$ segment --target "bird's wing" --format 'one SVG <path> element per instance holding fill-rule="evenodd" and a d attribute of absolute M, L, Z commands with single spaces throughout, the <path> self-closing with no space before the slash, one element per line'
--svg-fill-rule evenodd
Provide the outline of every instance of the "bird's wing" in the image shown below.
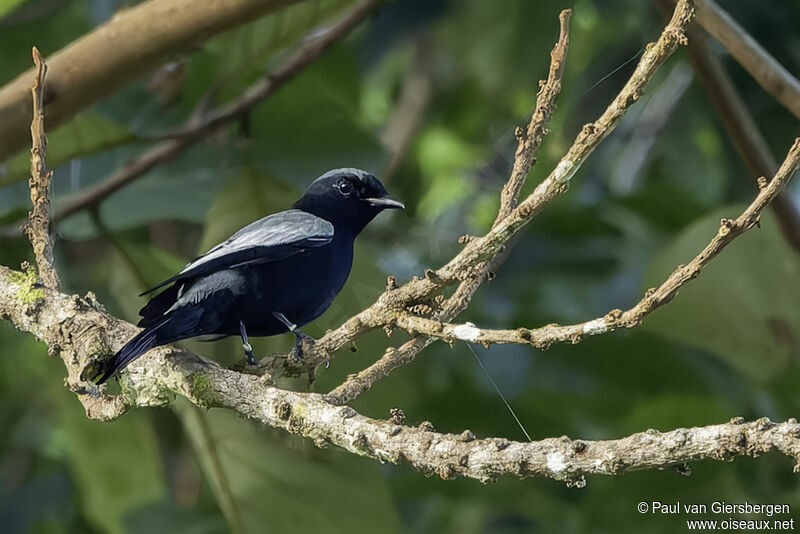
<path fill-rule="evenodd" d="M 327 221 L 301 210 L 292 209 L 264 217 L 240 229 L 225 241 L 217 245 L 201 256 L 190 262 L 177 274 L 143 293 L 144 295 L 178 280 L 205 275 L 219 270 L 248 264 L 273 262 L 284 259 L 299 253 L 308 248 L 321 247 L 331 242 L 334 232 L 333 225 Z"/>

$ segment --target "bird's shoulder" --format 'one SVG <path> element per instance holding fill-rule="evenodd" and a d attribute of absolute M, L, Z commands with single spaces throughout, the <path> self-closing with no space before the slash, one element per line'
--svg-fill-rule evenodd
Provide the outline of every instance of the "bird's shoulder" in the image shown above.
<path fill-rule="evenodd" d="M 204 254 L 189 262 L 179 273 L 147 291 L 143 295 L 173 282 L 191 277 L 204 276 L 216 271 L 249 264 L 274 262 L 293 256 L 308 248 L 323 247 L 332 241 L 334 234 L 334 226 L 328 221 L 307 212 L 297 209 L 291 209 L 266 216 L 243 227 L 224 241 L 213 247 Z"/>
<path fill-rule="evenodd" d="M 247 225 L 236 232 L 228 239 L 214 248 L 221 247 L 231 243 L 243 244 L 250 243 L 257 245 L 282 244 L 306 239 L 329 240 L 334 236 L 334 227 L 329 221 L 299 209 L 290 209 L 266 216 Z"/>
<path fill-rule="evenodd" d="M 276 260 L 293 254 L 296 249 L 324 246 L 332 240 L 334 233 L 334 226 L 324 219 L 298 209 L 291 209 L 266 216 L 243 227 L 228 238 L 188 264 L 181 272 L 185 273 L 202 265 L 229 257 L 233 258 L 247 252 L 246 257 L 241 259 L 251 261 L 257 258 L 264 260 Z"/>

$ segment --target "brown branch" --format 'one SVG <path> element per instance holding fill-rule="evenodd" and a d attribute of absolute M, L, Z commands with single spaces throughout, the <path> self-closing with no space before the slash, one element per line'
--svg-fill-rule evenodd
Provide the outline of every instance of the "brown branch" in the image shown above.
<path fill-rule="evenodd" d="M 156 144 L 129 162 L 109 178 L 77 195 L 63 205 L 55 214 L 55 220 L 60 221 L 100 201 L 140 177 L 153 168 L 176 157 L 187 148 L 206 138 L 223 126 L 241 117 L 308 66 L 348 33 L 370 13 L 381 4 L 383 0 L 362 0 L 340 20 L 322 33 L 318 31 L 313 32 L 314 37 L 307 41 L 280 66 L 249 87 L 239 96 L 215 111 L 208 113 L 199 121 L 192 117 L 183 128 L 171 134 L 175 139 L 167 139 Z"/>
<path fill-rule="evenodd" d="M 515 133 L 518 143 L 511 175 L 501 191 L 500 206 L 494 225 L 506 218 L 517 206 L 519 194 L 535 161 L 535 155 L 543 140 L 546 133 L 546 127 L 555 108 L 555 100 L 561 90 L 561 80 L 563 75 L 566 55 L 569 44 L 569 22 L 572 12 L 569 8 L 561 12 L 559 16 L 560 24 L 560 34 L 557 42 L 551 53 L 551 59 L 549 73 L 546 81 L 540 82 L 540 88 L 537 98 L 537 104 L 530 121 L 527 130 L 519 127 Z"/>
<path fill-rule="evenodd" d="M 564 326 L 555 324 L 533 329 L 481 329 L 470 323 L 456 325 L 408 314 L 399 316 L 393 324 L 413 333 L 442 339 L 451 343 L 459 340 L 486 344 L 497 343 L 513 343 L 528 344 L 544 350 L 554 343 L 577 343 L 587 337 L 606 333 L 622 327 L 631 328 L 639 325 L 647 315 L 672 300 L 683 286 L 697 277 L 705 266 L 736 238 L 757 224 L 764 209 L 781 193 L 800 166 L 800 137 L 790 149 L 782 165 L 769 184 L 762 177 L 761 190 L 754 200 L 737 219 L 723 219 L 718 232 L 703 250 L 694 257 L 688 264 L 680 266 L 657 288 L 650 289 L 641 301 L 627 311 L 613 310 L 603 317 L 577 324 Z"/>
<path fill-rule="evenodd" d="M 516 207 L 518 195 L 531 168 L 535 162 L 535 156 L 547 132 L 546 128 L 555 107 L 555 101 L 559 93 L 569 44 L 569 22 L 572 12 L 568 8 L 559 14 L 560 26 L 559 38 L 552 52 L 548 78 L 541 81 L 536 105 L 527 129 L 517 128 L 518 146 L 510 178 L 501 193 L 500 212 L 494 223 L 494 227 Z M 380 359 L 365 369 L 351 376 L 344 382 L 325 396 L 327 401 L 337 404 L 345 404 L 370 388 L 374 382 L 386 376 L 396 368 L 409 363 L 435 339 L 428 336 L 418 336 L 396 348 L 390 347 Z M 454 293 L 434 316 L 437 321 L 449 321 L 466 309 L 472 297 L 483 282 L 504 260 L 507 254 L 502 253 L 478 265 L 470 276 L 461 282 Z"/>
<path fill-rule="evenodd" d="M 258 377 L 231 371 L 191 353 L 167 346 L 158 347 L 131 364 L 121 380 L 122 396 L 92 395 L 84 386 L 83 376 L 88 374 L 93 362 L 120 348 L 138 329 L 110 315 L 90 296 L 67 295 L 35 287 L 35 274 L 0 267 L 0 316 L 10 319 L 18 329 L 31 333 L 57 351 L 67 370 L 66 385 L 76 392 L 89 417 L 102 420 L 115 419 L 134 406 L 165 406 L 176 393 L 203 408 L 222 406 L 261 423 L 312 439 L 317 445 L 333 444 L 350 452 L 384 462 L 407 463 L 425 473 L 445 478 L 466 477 L 486 482 L 502 476 L 551 478 L 582 485 L 584 475 L 616 475 L 629 470 L 667 468 L 706 458 L 728 461 L 738 456 L 757 456 L 775 450 L 800 463 L 800 427 L 794 419 L 775 425 L 765 418 L 748 424 L 737 419 L 725 424 L 660 432 L 651 430 L 615 440 L 595 441 L 574 440 L 564 437 L 521 443 L 499 438 L 478 439 L 468 430 L 458 434 L 437 433 L 428 425 L 412 427 L 366 417 L 349 407 L 331 405 L 318 394 L 287 391 L 271 386 L 267 377 Z"/>
<path fill-rule="evenodd" d="M 49 230 L 50 204 L 48 194 L 53 172 L 47 170 L 45 160 L 47 145 L 44 124 L 45 117 L 44 108 L 45 81 L 48 68 L 37 48 L 33 47 L 32 52 L 33 60 L 36 67 L 34 79 L 31 88 L 33 117 L 30 126 L 32 142 L 31 157 L 31 174 L 29 183 L 32 208 L 28 216 L 26 233 L 32 245 L 41 279 L 47 287 L 57 289 L 59 285 L 59 278 L 54 266 L 53 247 Z"/>
<path fill-rule="evenodd" d="M 148 0 L 121 10 L 107 22 L 49 57 L 50 74 L 47 93 L 44 100 L 48 108 L 48 123 L 51 128 L 67 120 L 82 110 L 164 63 L 172 56 L 187 50 L 223 31 L 251 21 L 266 14 L 294 3 L 299 0 L 221 0 L 210 2 L 203 0 Z M 29 82 L 35 71 L 29 70 L 0 89 L 0 162 L 21 149 L 25 145 L 23 133 L 29 117 L 27 103 Z"/>
<path fill-rule="evenodd" d="M 712 0 L 695 0 L 698 23 L 711 35 L 722 44 L 725 48 L 753 77 L 758 84 L 800 120 L 800 82 L 771 55 L 724 10 Z"/>
<path fill-rule="evenodd" d="M 109 178 L 77 194 L 65 202 L 55 211 L 54 222 L 58 222 L 97 203 L 143 175 L 150 170 L 177 157 L 181 152 L 191 144 L 187 138 L 178 140 L 166 140 L 155 145 L 146 150 L 135 159 L 128 162 Z"/>
<path fill-rule="evenodd" d="M 414 279 L 401 287 L 384 292 L 375 303 L 320 339 L 305 360 L 312 366 L 328 358 L 330 354 L 353 341 L 371 329 L 389 324 L 405 313 L 411 304 L 428 302 L 436 293 L 457 282 L 471 280 L 470 284 L 479 284 L 471 278 L 484 270 L 482 264 L 508 251 L 509 241 L 545 206 L 567 190 L 569 181 L 590 154 L 615 127 L 627 109 L 640 98 L 646 86 L 660 65 L 672 54 L 679 44 L 686 44 L 684 32 L 693 15 L 692 3 L 687 0 L 680 0 L 670 20 L 655 43 L 649 44 L 629 80 L 605 111 L 595 122 L 585 125 L 566 154 L 546 179 L 517 207 L 482 237 L 469 240 L 461 252 L 440 269 L 427 271 L 424 279 Z M 380 360 L 329 393 L 328 399 L 334 402 L 345 402 L 369 388 L 374 381 L 411 359 L 429 342 L 421 340 L 413 340 L 404 346 L 409 352 L 390 349 Z M 459 297 L 469 301 L 469 288 L 459 292 Z"/>
<path fill-rule="evenodd" d="M 403 160 L 415 134 L 420 126 L 435 92 L 436 41 L 430 31 L 426 31 L 415 38 L 413 63 L 404 77 L 397 102 L 381 134 L 381 141 L 390 153 L 389 160 L 381 171 L 380 176 L 384 183 L 388 183 Z"/>
<path fill-rule="evenodd" d="M 737 150 L 754 177 L 774 175 L 777 169 L 777 163 L 757 124 L 718 58 L 708 47 L 704 33 L 699 28 L 691 28 L 689 32 L 689 51 L 698 79 L 704 87 L 712 104 L 722 121 Z M 784 237 L 796 250 L 800 251 L 800 214 L 790 195 L 782 193 L 770 204 L 777 217 Z"/>

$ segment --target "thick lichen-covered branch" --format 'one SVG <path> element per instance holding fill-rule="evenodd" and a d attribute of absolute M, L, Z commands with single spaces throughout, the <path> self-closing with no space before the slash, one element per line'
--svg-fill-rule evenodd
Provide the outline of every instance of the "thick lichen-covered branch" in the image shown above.
<path fill-rule="evenodd" d="M 167 405 L 175 394 L 184 396 L 199 407 L 225 407 L 251 419 L 311 439 L 318 445 L 334 444 L 350 452 L 384 462 L 407 463 L 425 473 L 445 478 L 466 477 L 486 482 L 502 476 L 551 478 L 582 485 L 584 475 L 613 475 L 636 469 L 666 468 L 705 458 L 728 461 L 738 456 L 755 456 L 776 450 L 800 462 L 800 426 L 793 420 L 775 425 L 766 419 L 746 424 L 738 420 L 725 424 L 660 432 L 651 430 L 615 440 L 590 441 L 561 437 L 523 443 L 500 438 L 478 439 L 469 429 L 457 434 L 438 433 L 427 423 L 413 428 L 393 420 L 378 420 L 361 415 L 348 406 L 333 406 L 318 394 L 287 391 L 271 385 L 269 379 L 233 371 L 188 352 L 167 346 L 155 348 L 131 364 L 121 380 L 122 394 L 93 396 L 82 377 L 95 361 L 118 349 L 136 330 L 135 326 L 110 316 L 92 296 L 65 295 L 47 288 L 34 289 L 35 275 L 0 267 L 0 317 L 11 320 L 18 329 L 32 333 L 60 356 L 67 370 L 66 385 L 76 392 L 89 417 L 102 420 L 114 419 L 132 407 Z"/>

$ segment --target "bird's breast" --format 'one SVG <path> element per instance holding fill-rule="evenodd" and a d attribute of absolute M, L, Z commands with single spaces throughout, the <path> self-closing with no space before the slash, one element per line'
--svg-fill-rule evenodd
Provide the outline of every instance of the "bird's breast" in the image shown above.
<path fill-rule="evenodd" d="M 250 292 L 242 297 L 246 305 L 249 322 L 265 320 L 271 324 L 271 312 L 280 312 L 293 322 L 301 326 L 311 321 L 323 313 L 329 306 L 345 284 L 351 269 L 353 256 L 353 242 L 334 242 L 319 248 L 309 248 L 299 254 L 278 262 L 252 266 L 248 272 Z"/>

